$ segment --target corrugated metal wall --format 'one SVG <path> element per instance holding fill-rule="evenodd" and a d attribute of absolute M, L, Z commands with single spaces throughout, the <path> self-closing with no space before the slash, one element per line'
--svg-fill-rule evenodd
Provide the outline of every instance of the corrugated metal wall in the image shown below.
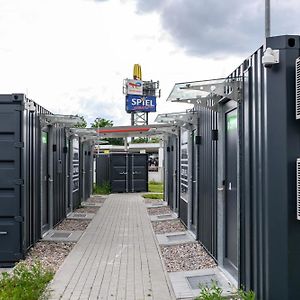
<path fill-rule="evenodd" d="M 197 237 L 202 244 L 209 252 L 213 257 L 217 258 L 217 137 L 216 132 L 218 124 L 217 123 L 217 113 L 205 108 L 198 107 L 196 108 L 199 113 L 198 135 L 200 136 L 201 141 L 199 145 L 197 145 L 198 149 L 198 216 Z"/>
<path fill-rule="evenodd" d="M 263 51 L 262 47 L 248 59 L 232 74 L 243 76 L 244 84 L 243 100 L 240 104 L 240 204 L 240 284 L 255 291 L 258 299 L 268 300 L 285 299 L 298 299 L 300 294 L 299 276 L 300 262 L 300 222 L 296 220 L 296 170 L 295 166 L 296 158 L 300 156 L 300 123 L 295 120 L 295 61 L 299 54 L 300 41 L 298 36 L 282 36 L 267 39 L 267 46 L 280 50 L 280 63 L 268 69 L 264 68 L 261 63 Z"/>

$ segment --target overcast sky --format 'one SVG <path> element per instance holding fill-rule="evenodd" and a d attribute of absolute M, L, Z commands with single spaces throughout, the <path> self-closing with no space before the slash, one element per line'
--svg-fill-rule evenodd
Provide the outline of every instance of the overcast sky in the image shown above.
<path fill-rule="evenodd" d="M 184 110 L 187 106 L 165 102 L 175 82 L 181 82 L 222 77 L 226 76 L 257 48 L 264 42 L 264 0 L 241 1 L 235 0 L 97 0 L 0 0 L 0 93 L 21 92 L 53 112 L 58 113 L 84 115 L 90 124 L 97 116 L 113 120 L 116 126 L 130 124 L 130 117 L 125 111 L 125 98 L 122 92 L 123 78 L 132 78 L 132 70 L 135 63 L 141 63 L 144 80 L 160 80 L 162 96 L 158 101 L 158 113 Z M 300 34 L 299 14 L 300 8 L 300 0 L 272 1 L 272 33 L 275 35 L 289 33 Z M 154 120 L 155 114 L 151 114 L 150 120 Z"/>

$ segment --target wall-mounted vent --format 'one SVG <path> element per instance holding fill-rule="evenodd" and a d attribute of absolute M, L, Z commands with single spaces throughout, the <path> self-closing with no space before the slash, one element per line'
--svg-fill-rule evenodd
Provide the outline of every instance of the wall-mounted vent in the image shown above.
<path fill-rule="evenodd" d="M 297 175 L 296 174 L 297 178 L 297 220 L 300 220 L 300 158 L 297 159 L 296 171 Z"/>
<path fill-rule="evenodd" d="M 300 119 L 300 57 L 296 59 L 296 92 L 296 119 Z"/>

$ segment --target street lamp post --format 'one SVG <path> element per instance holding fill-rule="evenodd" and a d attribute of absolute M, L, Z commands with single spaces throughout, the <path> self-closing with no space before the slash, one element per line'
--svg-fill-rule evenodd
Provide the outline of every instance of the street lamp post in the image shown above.
<path fill-rule="evenodd" d="M 265 0 L 265 36 L 266 38 L 270 37 L 271 33 L 271 26 L 270 22 L 271 24 L 270 17 L 270 0 Z"/>

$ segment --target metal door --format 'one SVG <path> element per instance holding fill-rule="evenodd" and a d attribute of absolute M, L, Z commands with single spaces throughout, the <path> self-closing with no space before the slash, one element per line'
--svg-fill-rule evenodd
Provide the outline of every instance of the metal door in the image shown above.
<path fill-rule="evenodd" d="M 168 186 L 167 187 L 169 200 L 168 203 L 171 209 L 174 209 L 174 182 L 173 178 L 174 172 L 173 160 L 174 148 L 172 144 L 171 145 L 172 141 L 169 137 L 169 141 L 170 141 L 168 148 L 167 146 L 167 160 L 168 158 L 167 166 L 168 182 L 167 181 Z"/>
<path fill-rule="evenodd" d="M 192 148 L 192 192 L 191 197 L 192 195 L 191 204 L 191 213 L 190 228 L 193 233 L 196 234 L 197 230 L 197 223 L 198 207 L 197 202 L 198 202 L 197 181 L 197 165 L 198 167 L 197 158 L 197 152 L 198 148 L 195 142 L 196 130 L 192 130 L 192 141 L 193 139 Z"/>
<path fill-rule="evenodd" d="M 49 228 L 49 210 L 48 189 L 48 132 L 44 129 L 41 134 L 41 188 L 41 221 L 42 233 L 46 232 Z"/>
<path fill-rule="evenodd" d="M 22 126 L 21 119 L 20 105 L 14 105 L 10 104 L 6 105 L 1 103 L 0 120 L 0 266 L 10 265 L 10 262 L 16 261 L 22 257 L 23 249 L 22 244 L 24 237 L 22 234 L 24 231 L 23 212 L 24 204 L 21 200 L 24 200 L 21 190 L 23 182 L 21 167 L 23 162 L 22 159 L 22 145 L 23 147 L 21 131 Z"/>
<path fill-rule="evenodd" d="M 129 156 L 129 174 L 131 174 L 131 179 L 129 183 L 130 187 L 130 191 L 135 192 L 144 192 L 148 191 L 148 167 L 147 169 L 148 163 L 147 165 L 148 155 L 146 154 L 132 154 L 130 155 Z"/>
<path fill-rule="evenodd" d="M 237 210 L 237 174 L 238 152 L 238 139 L 237 116 L 237 109 L 233 109 L 225 114 L 225 153 L 225 254 L 224 265 L 235 277 L 237 274 L 238 248 Z"/>
<path fill-rule="evenodd" d="M 127 170 L 128 162 L 128 155 L 121 154 L 117 154 L 113 155 L 113 153 L 110 157 L 110 163 L 111 173 L 110 177 L 111 181 L 111 191 L 114 192 L 128 192 L 128 168 Z"/>

